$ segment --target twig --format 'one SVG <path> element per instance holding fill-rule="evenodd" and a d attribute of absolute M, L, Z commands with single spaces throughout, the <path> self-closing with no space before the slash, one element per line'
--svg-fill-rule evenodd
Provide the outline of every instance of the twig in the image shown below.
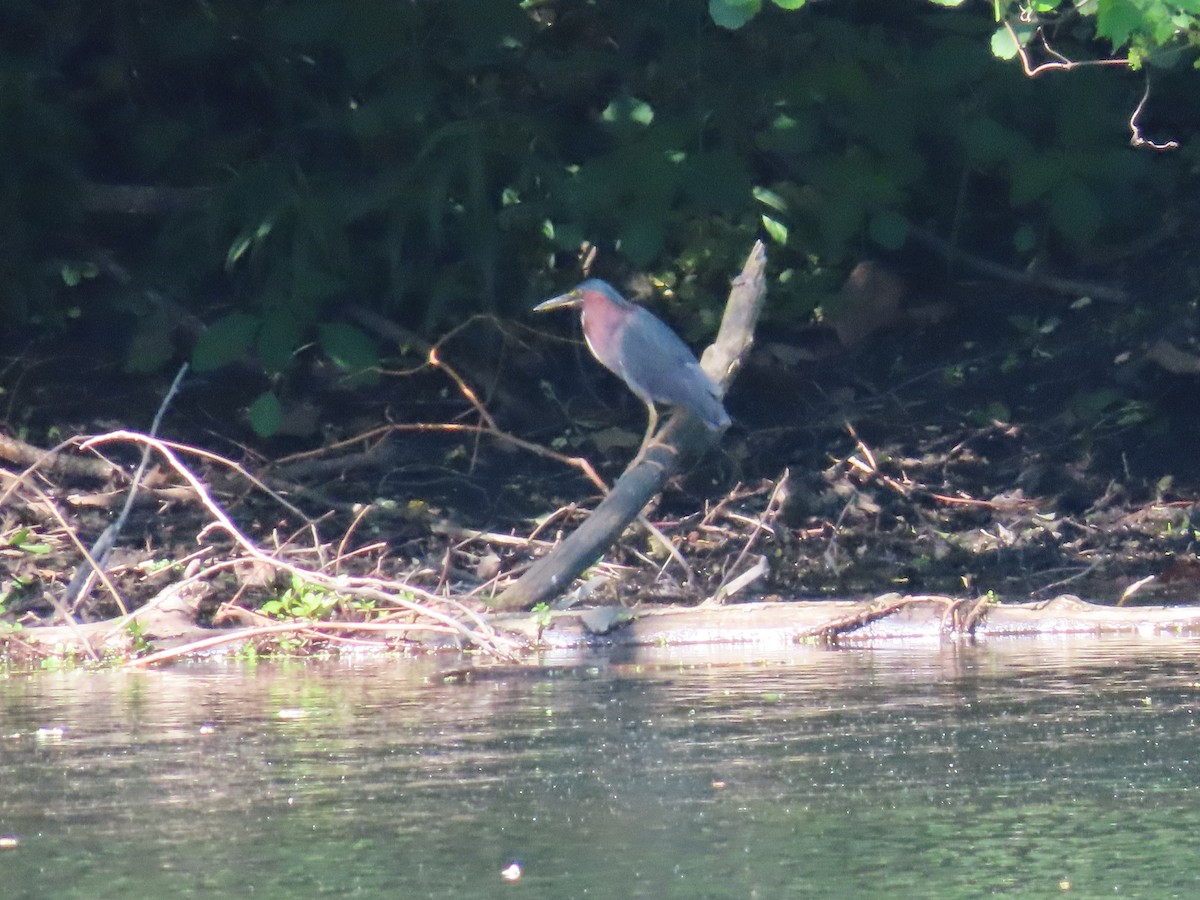
<path fill-rule="evenodd" d="M 102 480 L 125 474 L 121 467 L 102 459 L 78 458 L 65 455 L 62 451 L 79 442 L 78 438 L 69 438 L 48 451 L 7 435 L 0 433 L 0 457 L 28 467 L 0 497 L 0 507 L 5 504 L 17 486 L 28 476 L 39 469 L 47 469 L 67 475 Z"/>
<path fill-rule="evenodd" d="M 982 274 L 1012 283 L 1039 287 L 1058 293 L 1075 297 L 1088 296 L 1094 299 L 1115 302 L 1124 302 L 1129 298 L 1123 290 L 1093 283 L 1061 278 L 1040 273 L 1010 268 L 966 252 L 930 231 L 911 224 L 908 230 L 909 235 L 926 246 Z"/>
<path fill-rule="evenodd" d="M 767 527 L 767 523 L 775 518 L 778 512 L 784 486 L 790 474 L 788 469 L 784 469 L 773 490 L 763 514 L 755 524 L 753 530 L 736 558 L 727 570 L 732 573 L 737 570 L 756 541 Z M 738 576 L 737 579 L 730 577 L 724 580 L 711 597 L 702 602 L 700 606 L 719 606 L 730 595 L 741 588 L 741 583 L 737 588 L 733 588 L 734 580 L 741 580 L 743 576 Z M 752 571 L 762 568 L 764 562 L 760 559 Z"/>
<path fill-rule="evenodd" d="M 1010 36 L 1024 72 L 1031 79 L 1051 71 L 1069 71 L 1076 68 L 1101 66 L 1106 67 L 1128 67 L 1129 63 L 1127 59 L 1119 59 L 1113 58 L 1097 60 L 1072 61 L 1052 48 L 1041 27 L 1037 27 L 1037 34 L 1045 50 L 1053 59 L 1035 66 L 1031 62 L 1028 52 L 1010 22 L 1006 20 L 1003 24 Z"/>
<path fill-rule="evenodd" d="M 80 629 L 69 606 L 53 593 L 48 593 L 48 597 L 58 613 L 80 642 L 88 656 L 94 661 L 99 661 L 99 655 Z M 49 497 L 36 485 L 29 486 L 49 510 L 64 530 L 68 538 L 85 557 L 89 557 L 89 551 L 83 544 Z M 111 591 L 119 606 L 124 610 L 124 605 L 115 587 L 106 576 L 102 576 L 106 587 Z"/>
<path fill-rule="evenodd" d="M 1129 120 L 1129 126 L 1131 134 L 1130 144 L 1135 148 L 1148 147 L 1152 149 L 1162 151 L 1179 149 L 1179 141 L 1171 140 L 1159 143 L 1144 138 L 1138 121 L 1151 94 L 1151 86 L 1149 70 L 1145 74 L 1145 91 Z"/>
<path fill-rule="evenodd" d="M 143 447 L 142 456 L 131 480 L 123 506 L 114 522 L 104 529 L 67 587 L 63 598 L 66 605 L 74 610 L 84 600 L 90 591 L 93 581 L 93 573 L 99 574 L 107 565 L 111 553 L 132 509 L 150 458 L 150 447 Z M 156 436 L 167 408 L 177 392 L 188 369 L 186 361 L 181 367 L 165 395 L 152 421 L 149 433 L 152 438 Z M 128 612 L 118 596 L 118 601 L 123 614 Z"/>
<path fill-rule="evenodd" d="M 901 609 L 911 605 L 926 603 L 932 603 L 951 607 L 956 601 L 949 597 L 936 595 L 923 595 L 901 596 L 894 594 L 889 594 L 879 598 L 876 604 L 865 610 L 824 624 L 800 636 L 819 636 L 830 642 L 835 643 L 839 633 L 863 627 L 874 622 L 892 615 Z M 972 615 L 976 612 L 973 608 Z"/>
<path fill-rule="evenodd" d="M 123 613 L 127 613 L 127 607 L 115 585 L 99 565 L 88 548 L 84 546 L 75 531 L 67 522 L 50 497 L 34 484 L 30 487 L 55 518 L 64 530 L 68 538 L 82 554 L 86 562 L 91 565 L 106 588 L 111 594 L 114 600 Z M 69 610 L 71 606 L 62 601 L 62 607 Z"/>
<path fill-rule="evenodd" d="M 276 461 L 271 468 L 276 470 L 283 469 L 293 477 L 306 471 L 299 464 L 318 457 L 323 457 L 342 448 L 388 436 L 393 433 L 419 432 L 470 434 L 485 434 L 539 456 L 553 460 L 580 471 L 601 491 L 608 491 L 607 485 L 587 460 L 581 457 L 570 457 L 535 443 L 523 439 L 502 430 L 484 425 L 471 425 L 459 423 L 401 423 L 383 426 L 316 450 L 295 454 Z M 345 459 L 338 459 L 336 465 L 347 466 Z"/>

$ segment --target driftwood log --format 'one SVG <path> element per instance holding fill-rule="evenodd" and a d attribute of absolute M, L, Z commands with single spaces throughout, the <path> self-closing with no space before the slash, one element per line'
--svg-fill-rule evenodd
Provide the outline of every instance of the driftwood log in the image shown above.
<path fill-rule="evenodd" d="M 1066 635 L 1145 637 L 1200 634 L 1200 606 L 1113 607 L 1088 603 L 1070 595 L 1027 603 L 997 603 L 989 600 L 891 594 L 868 600 L 837 600 L 739 603 L 715 608 L 657 607 L 626 610 L 599 629 L 585 611 L 558 611 L 547 614 L 505 614 L 491 617 L 492 626 L 542 650 L 693 646 L 714 648 L 738 646 L 746 649 L 748 658 L 765 649 L 781 649 L 801 643 L 871 645 L 888 646 L 913 642 L 1056 637 Z"/>
<path fill-rule="evenodd" d="M 680 409 L 644 453 L 621 476 L 610 493 L 583 524 L 548 555 L 535 562 L 527 572 L 494 599 L 490 606 L 497 611 L 521 610 L 549 600 L 564 592 L 575 578 L 600 558 L 669 479 L 710 448 L 720 437 L 690 412 Z M 701 358 L 702 367 L 723 397 L 752 346 L 755 327 L 766 295 L 766 252 L 761 240 L 755 244 L 739 276 L 734 280 L 717 337 Z"/>
<path fill-rule="evenodd" d="M 600 622 L 585 611 L 496 614 L 489 623 L 521 649 L 530 652 L 679 647 L 742 648 L 749 662 L 768 650 L 784 650 L 800 643 L 892 646 L 921 642 L 936 648 L 944 642 L 1031 639 L 1071 635 L 1141 639 L 1200 634 L 1200 606 L 1113 607 L 1091 604 L 1067 595 L 1047 601 L 1010 604 L 936 596 L 904 596 L 892 594 L 869 600 L 831 600 L 808 602 L 757 602 L 702 609 L 673 607 L 623 609 Z M 264 635 L 262 628 L 214 628 L 195 625 L 197 609 L 209 587 L 202 585 L 185 590 L 169 590 L 170 596 L 127 618 L 104 622 L 40 627 L 0 634 L 0 656 L 88 655 L 127 656 L 127 665 L 141 666 L 192 654 L 236 651 Z M 389 626 L 374 623 L 299 623 L 274 625 L 273 631 L 290 628 L 309 639 L 321 639 L 330 629 L 380 640 Z M 396 645 L 432 651 L 462 649 L 444 635 L 415 633 L 406 625 L 395 625 Z M 140 649 L 158 651 L 151 656 L 132 657 Z M 136 639 L 128 624 L 138 622 Z"/>

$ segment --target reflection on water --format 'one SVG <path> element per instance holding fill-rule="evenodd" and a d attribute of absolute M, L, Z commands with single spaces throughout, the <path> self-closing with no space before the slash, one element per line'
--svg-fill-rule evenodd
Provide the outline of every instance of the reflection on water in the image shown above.
<path fill-rule="evenodd" d="M 1197 641 L 1157 639 L 835 650 L 805 646 L 769 659 L 681 651 L 557 661 L 542 672 L 504 671 L 463 684 L 428 679 L 446 662 L 383 661 L 294 664 L 203 663 L 150 672 L 62 673 L 0 677 L 0 833 L 19 836 L 19 847 L 0 852 L 0 893 L 9 898 L 130 898 L 198 895 L 276 897 L 696 897 L 1052 895 L 1197 896 L 1200 874 L 1193 849 L 1200 826 Z M 518 884 L 504 883 L 500 870 L 517 859 L 525 871 Z"/>

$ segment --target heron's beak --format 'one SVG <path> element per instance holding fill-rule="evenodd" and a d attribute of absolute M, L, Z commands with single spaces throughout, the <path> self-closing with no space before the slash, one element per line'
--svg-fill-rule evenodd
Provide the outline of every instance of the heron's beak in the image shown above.
<path fill-rule="evenodd" d="M 563 308 L 573 307 L 578 305 L 582 298 L 582 293 L 577 289 L 573 289 L 566 293 L 544 301 L 533 308 L 532 312 L 543 312 Z"/>

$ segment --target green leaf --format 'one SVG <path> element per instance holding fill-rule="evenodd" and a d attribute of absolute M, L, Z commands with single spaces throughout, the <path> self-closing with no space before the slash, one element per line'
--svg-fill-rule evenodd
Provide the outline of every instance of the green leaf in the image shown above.
<path fill-rule="evenodd" d="M 761 203 L 777 211 L 786 213 L 788 209 L 788 205 L 785 199 L 778 194 L 765 188 L 756 185 L 752 190 L 753 197 Z"/>
<path fill-rule="evenodd" d="M 216 321 L 201 333 L 193 350 L 192 359 L 193 368 L 198 372 L 209 371 L 246 357 L 260 325 L 260 318 L 246 313 L 234 313 Z"/>
<path fill-rule="evenodd" d="M 1027 45 L 1037 31 L 1033 25 L 1019 24 L 1012 24 L 1008 27 L 1002 26 L 994 33 L 991 39 L 991 48 L 993 55 L 1002 60 L 1010 60 L 1017 56 L 1019 50 Z M 1014 33 L 1016 38 L 1014 42 Z"/>
<path fill-rule="evenodd" d="M 654 116 L 653 108 L 646 102 L 634 97 L 623 97 L 612 100 L 601 114 L 601 119 L 606 122 L 617 124 L 627 122 L 631 122 L 644 126 L 648 126 L 653 122 Z"/>
<path fill-rule="evenodd" d="M 269 373 L 282 373 L 290 367 L 295 352 L 301 342 L 303 331 L 295 316 L 285 309 L 276 314 L 269 315 L 264 319 L 257 337 L 256 345 L 260 361 L 264 370 Z"/>
<path fill-rule="evenodd" d="M 335 323 L 321 326 L 319 330 L 321 349 L 342 371 L 357 375 L 375 370 L 379 364 L 378 352 L 374 341 L 358 327 L 344 323 Z"/>
<path fill-rule="evenodd" d="M 788 238 L 788 229 L 785 224 L 762 213 L 761 218 L 762 223 L 768 234 L 775 242 L 781 245 L 786 245 Z"/>
<path fill-rule="evenodd" d="M 1114 406 L 1120 403 L 1123 399 L 1122 395 L 1115 389 L 1103 388 L 1094 391 L 1077 394 L 1070 402 L 1070 411 L 1077 418 L 1085 422 L 1094 422 L 1100 419 Z"/>
<path fill-rule="evenodd" d="M 816 145 L 819 135 L 819 128 L 811 115 L 798 114 L 800 118 L 781 112 L 772 122 L 770 126 L 756 133 L 755 138 L 757 144 L 764 150 L 783 153 L 796 153 L 809 151 Z"/>
<path fill-rule="evenodd" d="M 60 276 L 67 287 L 77 287 L 83 280 L 96 278 L 100 271 L 94 263 L 87 262 L 83 263 L 64 263 L 60 268 Z"/>
<path fill-rule="evenodd" d="M 270 437 L 278 431 L 283 421 L 283 410 L 282 405 L 277 396 L 270 390 L 260 395 L 250 406 L 248 411 L 251 426 L 256 433 L 263 437 Z"/>
<path fill-rule="evenodd" d="M 904 217 L 893 211 L 883 211 L 871 217 L 868 227 L 869 235 L 874 242 L 889 250 L 899 250 L 904 244 L 907 237 L 908 222 Z"/>
<path fill-rule="evenodd" d="M 999 401 L 992 401 L 981 409 L 969 411 L 968 417 L 971 422 L 978 425 L 983 425 L 993 421 L 1006 422 L 1011 421 L 1011 410 L 1003 403 Z"/>
<path fill-rule="evenodd" d="M 252 246 L 263 241 L 271 232 L 274 226 L 274 219 L 268 219 L 259 224 L 253 231 L 245 231 L 237 237 L 228 250 L 225 265 L 226 271 L 231 270 Z"/>
<path fill-rule="evenodd" d="M 1096 35 L 1109 39 L 1115 49 L 1124 46 L 1129 40 L 1131 35 L 1141 28 L 1145 28 L 1148 22 L 1148 9 L 1145 13 L 1131 0 L 1098 0 L 1096 8 Z"/>
<path fill-rule="evenodd" d="M 801 8 L 806 4 L 807 0 L 771 0 L 775 5 L 786 10 L 797 10 Z"/>
<path fill-rule="evenodd" d="M 709 0 L 709 12 L 714 23 L 723 28 L 734 30 L 739 29 L 758 14 L 761 8 L 761 0 Z"/>

